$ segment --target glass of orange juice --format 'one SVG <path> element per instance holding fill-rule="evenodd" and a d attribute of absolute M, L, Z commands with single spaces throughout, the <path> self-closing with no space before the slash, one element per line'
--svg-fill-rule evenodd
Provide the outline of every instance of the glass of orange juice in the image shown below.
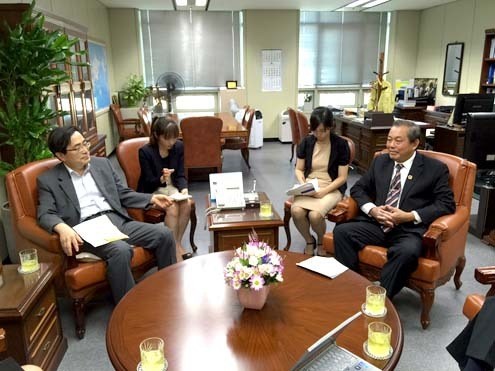
<path fill-rule="evenodd" d="M 391 339 L 391 328 L 388 324 L 381 322 L 373 322 L 368 325 L 368 338 L 364 345 L 364 350 L 366 354 L 372 358 L 382 360 L 390 358 L 392 354 Z"/>
<path fill-rule="evenodd" d="M 138 364 L 138 370 L 145 371 L 163 371 L 168 369 L 168 363 L 164 356 L 164 343 L 163 339 L 156 337 L 144 339 L 140 344 L 140 355 L 141 359 L 140 368 Z"/>
<path fill-rule="evenodd" d="M 373 317 L 381 317 L 385 316 L 386 312 L 385 302 L 386 296 L 386 289 L 378 285 L 371 285 L 366 287 L 366 299 L 365 306 L 363 312 L 367 315 Z"/>

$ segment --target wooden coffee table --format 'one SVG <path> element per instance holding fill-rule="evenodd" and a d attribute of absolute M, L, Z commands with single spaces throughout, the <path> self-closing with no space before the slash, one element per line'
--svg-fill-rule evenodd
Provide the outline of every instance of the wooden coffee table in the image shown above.
<path fill-rule="evenodd" d="M 113 366 L 118 370 L 135 370 L 140 359 L 139 344 L 144 338 L 157 336 L 165 340 L 165 355 L 169 364 L 169 370 L 289 370 L 313 343 L 344 320 L 359 311 L 365 299 L 365 288 L 371 282 L 351 271 L 347 271 L 333 280 L 296 266 L 295 263 L 308 258 L 300 253 L 280 252 L 284 258 L 284 282 L 271 288 L 266 304 L 262 310 L 244 310 L 239 304 L 235 291 L 224 283 L 223 268 L 233 255 L 232 250 L 195 257 L 157 272 L 141 282 L 122 299 L 113 312 L 108 325 L 106 337 L 107 349 Z M 374 320 L 363 315 L 350 324 L 337 338 L 338 344 L 385 370 L 393 370 L 400 357 L 403 344 L 402 328 L 399 317 L 392 303 L 387 299 L 388 314 L 381 320 L 392 326 L 392 343 L 394 353 L 389 361 L 375 361 L 364 355 L 362 346 L 367 337 L 367 325 Z"/>
<path fill-rule="evenodd" d="M 242 245 L 242 243 L 247 241 L 249 233 L 254 229 L 258 235 L 259 239 L 266 242 L 274 248 L 278 248 L 279 238 L 279 227 L 283 225 L 283 221 L 272 205 L 273 216 L 269 217 L 259 217 L 259 208 L 255 208 L 251 209 L 247 208 L 242 210 L 237 209 L 233 210 L 224 210 L 218 213 L 210 214 L 207 219 L 208 229 L 213 235 L 213 252 L 229 250 Z M 259 192 L 259 197 L 260 201 L 270 201 L 265 192 Z M 211 202 L 208 197 L 207 203 L 207 207 L 216 205 Z"/>

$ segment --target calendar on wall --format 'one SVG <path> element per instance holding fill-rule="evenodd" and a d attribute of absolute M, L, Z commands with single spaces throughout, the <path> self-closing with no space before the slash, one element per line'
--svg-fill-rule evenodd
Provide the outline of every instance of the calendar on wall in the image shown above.
<path fill-rule="evenodd" d="M 278 49 L 267 49 L 262 51 L 262 91 L 282 91 L 282 50 Z"/>

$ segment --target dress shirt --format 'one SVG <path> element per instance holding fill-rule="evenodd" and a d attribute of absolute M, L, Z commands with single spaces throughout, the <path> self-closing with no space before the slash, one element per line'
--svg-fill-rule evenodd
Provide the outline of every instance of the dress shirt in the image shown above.
<path fill-rule="evenodd" d="M 72 181 L 74 186 L 79 203 L 81 214 L 81 221 L 92 215 L 96 214 L 100 212 L 113 209 L 105 199 L 99 190 L 89 170 L 90 168 L 90 163 L 81 175 L 66 165 L 64 164 L 69 172 Z"/>
<path fill-rule="evenodd" d="M 401 194 L 399 195 L 399 199 L 398 204 L 400 204 L 400 198 L 402 195 L 402 191 L 404 187 L 408 175 L 411 168 L 416 155 L 415 151 L 412 156 L 407 160 L 401 163 L 403 165 L 400 171 L 401 183 Z M 377 206 L 373 203 L 370 202 L 363 205 L 360 209 L 368 216 L 372 208 Z M 412 212 L 415 219 L 414 223 L 417 224 L 421 222 L 421 219 L 418 213 L 414 210 L 410 212 Z M 391 178 L 393 180 L 395 173 L 395 169 Z M 397 164 L 400 163 L 396 162 L 394 164 L 394 169 Z"/>

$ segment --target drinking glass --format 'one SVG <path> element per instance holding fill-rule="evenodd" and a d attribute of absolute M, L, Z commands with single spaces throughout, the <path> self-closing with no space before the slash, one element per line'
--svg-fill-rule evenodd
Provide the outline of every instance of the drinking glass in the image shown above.
<path fill-rule="evenodd" d="M 35 249 L 26 249 L 19 252 L 20 261 L 21 265 L 19 271 L 21 273 L 26 274 L 34 272 L 38 270 L 39 270 L 40 266 L 38 261 L 37 250 Z"/>
<path fill-rule="evenodd" d="M 166 362 L 164 355 L 164 343 L 163 339 L 156 337 L 144 339 L 140 344 L 141 368 L 142 371 L 159 371 L 166 370 L 168 365 Z"/>
<path fill-rule="evenodd" d="M 261 201 L 260 204 L 260 209 L 259 216 L 262 217 L 271 217 L 272 215 L 272 205 L 270 201 Z"/>
<path fill-rule="evenodd" d="M 378 285 L 371 285 L 366 287 L 366 293 L 365 314 L 374 317 L 383 317 L 386 313 L 385 301 L 386 295 L 386 289 Z"/>
<path fill-rule="evenodd" d="M 371 357 L 377 359 L 389 359 L 392 353 L 391 342 L 391 327 L 385 323 L 381 322 L 373 322 L 368 325 L 368 338 L 365 344 L 364 349 L 366 354 Z"/>

